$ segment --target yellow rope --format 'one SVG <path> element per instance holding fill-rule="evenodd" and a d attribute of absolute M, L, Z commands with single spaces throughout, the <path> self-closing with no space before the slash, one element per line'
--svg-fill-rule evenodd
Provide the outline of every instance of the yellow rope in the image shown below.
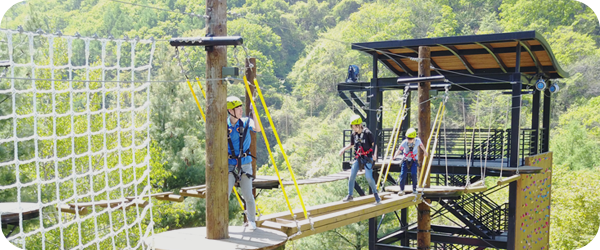
<path fill-rule="evenodd" d="M 293 170 L 292 169 L 287 156 L 284 150 L 276 129 L 276 128 L 273 123 L 270 113 L 266 104 L 259 85 L 256 79 L 254 79 L 254 84 L 261 101 L 270 124 L 273 130 L 274 135 L 278 143 L 283 156 L 285 160 L 292 179 L 296 188 L 304 213 L 305 219 L 308 219 L 308 215 L 303 201 L 302 196 L 296 181 Z"/>
<path fill-rule="evenodd" d="M 187 81 L 187 82 L 190 89 L 193 95 L 199 110 L 200 110 L 201 114 L 203 118 L 204 122 L 206 122 L 206 118 L 204 113 L 200 106 L 197 96 L 196 96 L 191 84 L 188 78 Z"/>
<path fill-rule="evenodd" d="M 418 181 L 419 187 L 423 187 L 423 180 L 425 171 L 425 167 L 428 159 L 430 158 L 425 156 L 423 162 L 421 166 L 422 166 L 421 172 L 419 176 L 419 180 Z M 435 118 L 433 127 L 433 131 L 435 131 L 440 113 L 444 104 L 442 103 L 439 108 Z M 435 133 L 431 133 L 428 139 L 425 152 L 429 152 L 431 141 Z"/>
<path fill-rule="evenodd" d="M 387 165 L 388 170 L 386 171 L 385 178 L 383 178 L 384 183 L 387 178 L 387 174 L 389 173 L 389 168 L 391 165 L 392 159 L 393 159 L 393 155 L 397 140 L 399 130 L 400 130 L 403 119 L 401 120 L 399 119 L 403 116 L 405 108 L 406 108 L 406 104 L 405 103 L 401 110 L 400 109 L 396 118 L 390 139 L 390 141 L 387 146 L 385 153 L 383 156 L 383 161 L 386 161 L 385 160 L 388 155 L 390 149 L 390 145 L 391 147 L 393 141 L 392 153 L 392 157 Z M 379 186 L 382 180 L 383 175 L 385 167 L 381 168 L 376 188 L 378 190 L 379 190 Z M 400 122 L 400 125 L 398 125 L 398 122 Z"/>
<path fill-rule="evenodd" d="M 193 94 L 194 98 L 199 109 L 202 115 L 204 122 L 206 122 L 206 118 L 204 114 L 203 110 L 202 110 L 197 97 L 189 80 L 186 75 L 187 82 L 192 94 Z M 235 187 L 236 186 L 232 187 L 232 188 L 235 194 L 239 204 L 243 212 L 245 209 L 243 203 Z M 200 83 L 198 80 L 198 84 L 200 85 Z M 203 93 L 204 95 L 204 91 L 202 91 Z M 206 96 L 205 97 L 206 99 Z"/>
<path fill-rule="evenodd" d="M 255 117 L 260 128 L 262 133 L 265 144 L 269 153 L 270 158 L 272 162 L 278 178 L 281 189 L 282 190 L 288 206 L 291 216 L 294 217 L 294 213 L 293 212 L 287 195 L 283 184 L 274 158 L 271 149 L 269 142 L 264 129 L 262 123 L 258 114 L 255 102 L 252 98 L 250 98 L 252 106 L 253 106 L 254 110 Z M 243 79 L 245 84 L 246 90 L 249 95 L 247 96 L 251 96 L 251 91 L 246 76 L 244 76 Z"/>
<path fill-rule="evenodd" d="M 206 94 L 200 82 L 198 77 L 196 77 L 196 81 L 197 81 L 199 88 L 200 86 L 201 92 L 202 92 L 205 99 L 206 99 Z"/>
<path fill-rule="evenodd" d="M 429 175 L 433 159 L 433 155 L 434 155 L 437 144 L 439 137 L 439 131 L 441 127 L 441 119 L 443 119 L 445 112 L 445 105 L 442 105 L 443 107 L 442 113 L 440 118 L 440 122 L 438 124 L 437 130 L 435 133 L 435 139 L 433 145 L 432 152 L 433 153 L 429 155 L 429 159 L 425 174 L 423 178 L 424 178 Z M 423 184 L 425 181 L 426 180 L 423 180 Z"/>

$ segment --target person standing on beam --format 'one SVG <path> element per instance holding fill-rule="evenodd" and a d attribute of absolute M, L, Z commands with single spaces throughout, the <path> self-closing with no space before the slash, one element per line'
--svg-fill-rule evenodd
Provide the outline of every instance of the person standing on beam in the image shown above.
<path fill-rule="evenodd" d="M 418 160 L 417 156 L 419 146 L 423 151 L 425 157 L 429 156 L 420 138 L 417 138 L 417 131 L 413 128 L 409 128 L 406 133 L 406 139 L 402 141 L 397 151 L 393 158 L 395 159 L 401 153 L 403 153 L 403 157 L 400 176 L 398 181 L 400 189 L 399 196 L 404 195 L 404 191 L 406 179 L 409 165 L 411 169 L 412 184 L 413 188 L 413 193 L 416 194 L 417 192 L 417 176 Z"/>
<path fill-rule="evenodd" d="M 227 108 L 229 116 L 227 120 L 228 132 L 228 152 L 229 156 L 228 165 L 229 174 L 228 179 L 228 198 L 235 184 L 239 182 L 242 191 L 242 195 L 246 203 L 246 213 L 248 224 L 252 230 L 256 229 L 255 216 L 255 200 L 252 191 L 252 182 L 255 177 L 252 168 L 252 158 L 256 158 L 250 154 L 251 137 L 249 131 L 260 132 L 260 127 L 254 125 L 255 115 L 251 110 L 253 120 L 248 117 L 243 117 L 242 101 L 237 97 L 231 96 L 227 98 Z"/>
<path fill-rule="evenodd" d="M 353 146 L 356 154 L 351 170 L 351 175 L 349 179 L 349 188 L 347 197 L 342 200 L 345 202 L 352 201 L 356 176 L 359 170 L 365 168 L 365 176 L 370 187 L 373 192 L 376 202 L 379 205 L 381 200 L 377 192 L 375 181 L 373 178 L 373 165 L 376 160 L 377 152 L 377 148 L 374 144 L 374 138 L 372 132 L 362 124 L 362 118 L 358 115 L 353 115 L 350 122 L 353 132 L 351 136 L 351 144 L 340 150 L 339 155 L 342 156 L 344 152 Z"/>

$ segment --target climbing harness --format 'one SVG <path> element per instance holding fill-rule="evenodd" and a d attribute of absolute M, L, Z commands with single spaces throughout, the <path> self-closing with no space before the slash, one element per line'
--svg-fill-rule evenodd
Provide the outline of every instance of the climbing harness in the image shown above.
<path fill-rule="evenodd" d="M 248 136 L 248 129 L 250 121 L 249 118 L 245 118 L 246 122 L 243 122 L 242 118 L 237 120 L 236 124 L 239 124 L 237 131 L 239 134 L 239 152 L 237 156 L 235 153 L 233 142 L 231 138 L 235 124 L 228 128 L 228 137 L 227 137 L 229 148 L 229 159 L 234 159 L 236 162 L 235 169 L 231 172 L 236 180 L 236 183 L 239 182 L 242 175 L 246 175 L 251 180 L 255 179 L 254 175 L 244 172 L 241 166 L 242 159 L 248 156 L 250 156 L 255 159 L 257 158 L 251 155 L 249 147 L 245 152 L 243 146 L 245 141 Z"/>

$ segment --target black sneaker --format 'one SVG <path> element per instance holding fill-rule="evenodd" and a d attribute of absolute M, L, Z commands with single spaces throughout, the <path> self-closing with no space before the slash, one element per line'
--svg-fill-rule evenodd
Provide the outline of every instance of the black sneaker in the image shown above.
<path fill-rule="evenodd" d="M 353 201 L 353 196 L 349 195 L 341 201 L 346 202 Z"/>

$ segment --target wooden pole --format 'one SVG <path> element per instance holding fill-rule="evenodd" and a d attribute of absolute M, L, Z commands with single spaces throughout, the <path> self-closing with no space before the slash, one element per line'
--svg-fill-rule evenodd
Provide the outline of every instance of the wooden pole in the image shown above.
<path fill-rule="evenodd" d="M 245 74 L 249 83 L 253 83 L 256 75 L 256 58 L 248 58 L 245 63 L 246 67 Z M 251 99 L 255 94 L 256 90 L 254 85 L 250 85 L 251 93 L 246 92 L 245 105 L 245 112 L 246 116 L 250 117 Z M 257 154 L 256 149 L 257 151 L 257 138 L 256 133 L 250 133 L 251 137 L 250 151 L 252 155 L 256 157 Z M 256 177 L 257 165 L 256 159 L 252 159 L 252 167 L 253 173 Z M 257 189 L 253 188 L 253 195 L 256 196 L 256 190 Z M 258 127 L 258 122 L 254 120 L 254 125 Z M 251 64 L 254 67 L 250 67 Z"/>
<path fill-rule="evenodd" d="M 206 238 L 211 239 L 224 239 L 229 238 L 228 233 L 229 210 L 227 193 L 228 183 L 227 130 L 226 124 L 227 114 L 226 104 L 227 92 L 227 86 L 225 82 L 221 80 L 207 80 L 206 99 L 207 106 L 206 121 L 206 194 L 206 224 L 207 234 Z M 226 0 L 206 0 L 206 14 L 210 17 L 207 21 L 207 36 L 227 36 L 226 17 L 227 8 Z M 218 79 L 222 78 L 222 68 L 226 66 L 226 60 L 227 50 L 226 46 L 216 46 L 212 47 L 206 47 L 207 53 L 206 79 Z"/>
<path fill-rule="evenodd" d="M 419 112 L 418 121 L 418 133 L 423 143 L 426 143 L 430 135 L 431 117 L 430 103 L 428 100 L 430 97 L 430 82 L 420 82 L 418 88 L 418 98 L 419 102 L 418 107 Z M 417 244 L 419 250 L 430 249 L 431 236 L 429 232 L 431 228 L 430 221 L 430 209 L 428 205 L 424 203 L 420 203 L 418 206 L 418 223 Z M 430 76 L 430 48 L 425 46 L 419 46 L 419 57 L 420 61 L 418 65 L 418 71 L 419 77 L 426 77 Z M 425 182 L 423 187 L 430 187 L 430 178 L 427 174 L 424 178 Z M 424 153 L 420 148 L 419 151 L 419 162 L 423 164 Z M 420 167 L 419 172 L 425 170 L 424 167 Z M 431 200 L 424 200 L 428 203 L 431 204 Z"/>

